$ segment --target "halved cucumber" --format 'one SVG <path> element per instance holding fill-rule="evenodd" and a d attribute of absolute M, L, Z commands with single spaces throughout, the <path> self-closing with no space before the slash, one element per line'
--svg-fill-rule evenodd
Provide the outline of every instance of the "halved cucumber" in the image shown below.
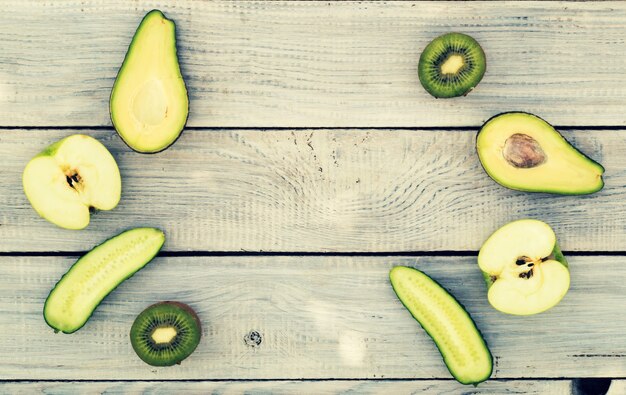
<path fill-rule="evenodd" d="M 50 293 L 45 303 L 44 310 L 44 318 L 47 324 L 57 331 L 61 331 L 65 333 L 73 333 L 83 326 L 103 299 L 122 282 L 146 265 L 159 251 L 165 240 L 164 234 L 161 230 L 153 228 L 136 228 L 124 232 L 102 243 L 80 258 L 59 281 Z"/>
<path fill-rule="evenodd" d="M 436 282 L 420 271 L 409 267 L 397 266 L 390 271 L 390 278 L 392 286 L 399 299 L 419 323 L 433 339 L 442 355 L 445 363 L 449 370 L 456 380 L 463 384 L 476 384 L 488 379 L 492 372 L 492 356 L 485 342 L 470 316 L 454 297 L 450 294 Z"/>

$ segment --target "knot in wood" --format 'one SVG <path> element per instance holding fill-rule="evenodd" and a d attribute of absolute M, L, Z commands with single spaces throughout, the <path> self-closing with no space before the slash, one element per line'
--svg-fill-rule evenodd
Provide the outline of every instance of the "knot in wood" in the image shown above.
<path fill-rule="evenodd" d="M 244 336 L 244 340 L 247 345 L 251 347 L 259 347 L 262 342 L 262 336 L 259 331 L 251 330 L 249 333 Z"/>

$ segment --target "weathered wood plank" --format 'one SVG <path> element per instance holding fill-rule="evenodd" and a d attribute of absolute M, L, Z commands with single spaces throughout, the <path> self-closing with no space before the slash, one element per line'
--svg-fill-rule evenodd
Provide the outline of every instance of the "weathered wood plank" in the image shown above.
<path fill-rule="evenodd" d="M 96 214 L 88 228 L 80 232 L 62 230 L 40 218 L 30 206 L 21 188 L 21 173 L 28 160 L 48 144 L 74 132 L 70 130 L 37 131 L 13 130 L 0 133 L 0 156 L 3 161 L 3 181 L 0 187 L 0 251 L 83 251 L 126 228 L 141 225 L 160 226 L 167 234 L 166 250 L 249 251 L 399 251 L 478 250 L 490 233 L 508 221 L 525 217 L 539 218 L 553 225 L 565 250 L 625 250 L 626 206 L 622 203 L 626 179 L 626 131 L 563 131 L 581 149 L 606 167 L 606 188 L 599 193 L 583 197 L 564 197 L 516 192 L 496 185 L 483 171 L 475 153 L 473 132 L 395 130 L 227 131 L 187 131 L 168 151 L 155 155 L 141 155 L 130 151 L 113 131 L 82 131 L 98 138 L 111 149 L 120 166 L 123 179 L 123 197 L 116 210 Z"/>
<path fill-rule="evenodd" d="M 494 355 L 494 378 L 595 377 L 626 378 L 626 316 L 622 313 L 626 302 L 626 268 L 621 257 L 571 257 L 572 289 L 560 304 L 546 313 L 528 317 L 507 316 L 494 310 L 488 304 L 481 275 L 473 257 L 425 258 L 381 257 L 159 257 L 141 272 L 121 285 L 98 309 L 84 328 L 72 335 L 55 334 L 44 322 L 41 313 L 44 300 L 50 289 L 74 259 L 59 257 L 6 257 L 0 257 L 0 349 L 0 368 L 4 379 L 48 380 L 55 379 L 217 379 L 412 378 L 450 378 L 433 343 L 397 300 L 388 282 L 388 270 L 394 264 L 415 265 L 442 283 L 464 304 L 475 319 Z M 146 305 L 162 300 L 180 300 L 188 303 L 198 312 L 203 324 L 203 340 L 194 354 L 179 366 L 168 368 L 152 368 L 136 357 L 129 343 L 128 332 L 134 318 Z M 252 329 L 261 333 L 262 341 L 258 347 L 249 347 L 243 339 Z"/>
<path fill-rule="evenodd" d="M 327 2 L 169 1 L 134 1 L 118 0 L 103 2 L 12 0 L 0 2 L 0 34 L 4 40 L 0 50 L 0 125 L 47 126 L 109 125 L 108 102 L 111 86 L 137 25 L 147 11 L 157 6 L 177 22 L 180 59 L 191 97 L 190 126 L 326 126 L 441 126 L 478 125 L 497 112 L 515 110 L 534 112 L 559 125 L 626 125 L 626 56 L 623 50 L 626 39 L 626 2 L 463 2 L 452 5 L 447 2 Z M 421 88 L 416 72 L 419 55 L 429 40 L 450 30 L 472 34 L 483 46 L 488 58 L 488 70 L 482 83 L 466 99 L 434 100 Z"/>
<path fill-rule="evenodd" d="M 558 395 L 571 395 L 571 382 L 566 380 L 552 381 L 509 380 L 501 381 L 490 381 L 480 384 L 478 388 L 465 387 L 453 381 L 432 380 L 424 381 L 301 381 L 245 382 L 220 381 L 216 382 L 169 382 L 165 381 L 157 382 L 28 382 L 0 384 L 0 391 L 15 395 L 39 393 L 44 394 L 111 394 L 151 394 L 190 393 L 194 394 L 209 393 L 216 395 L 225 394 L 247 394 L 251 395 L 264 394 L 314 394 L 318 395 L 333 394 L 397 394 L 422 394 L 426 392 L 433 395 L 456 394 L 460 391 L 465 395 L 493 394 Z"/>
<path fill-rule="evenodd" d="M 613 380 L 606 395 L 616 395 L 625 394 L 626 392 L 626 380 Z"/>

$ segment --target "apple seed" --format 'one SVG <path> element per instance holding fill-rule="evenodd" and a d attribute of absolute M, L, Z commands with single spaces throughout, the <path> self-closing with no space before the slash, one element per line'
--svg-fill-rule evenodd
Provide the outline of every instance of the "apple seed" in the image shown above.
<path fill-rule="evenodd" d="M 81 183 L 82 179 L 78 173 L 74 170 L 72 171 L 68 171 L 66 174 L 66 182 L 67 182 L 69 186 L 78 191 L 77 186 Z"/>
<path fill-rule="evenodd" d="M 520 273 L 519 277 L 522 278 L 530 279 L 533 275 L 533 269 L 532 269 L 527 272 L 524 272 Z"/>

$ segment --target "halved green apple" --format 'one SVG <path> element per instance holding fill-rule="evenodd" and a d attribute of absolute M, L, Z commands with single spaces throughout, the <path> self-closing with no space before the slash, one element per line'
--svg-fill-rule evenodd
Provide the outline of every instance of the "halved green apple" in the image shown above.
<path fill-rule="evenodd" d="M 104 145 L 90 136 L 77 134 L 65 138 L 49 146 L 31 160 L 23 171 L 23 186 L 25 193 L 33 208 L 45 219 L 61 227 L 69 229 L 82 229 L 88 225 L 90 218 L 90 208 L 102 210 L 112 210 L 118 203 L 121 196 L 121 177 L 116 161 Z"/>
<path fill-rule="evenodd" d="M 529 315 L 542 312 L 558 304 L 568 291 L 570 283 L 570 276 L 567 262 L 560 251 L 557 242 L 555 233 L 549 225 L 541 221 L 532 219 L 523 219 L 506 224 L 491 235 L 481 248 L 478 257 L 478 263 L 487 283 L 489 303 L 496 309 L 505 313 L 519 315 Z"/>

